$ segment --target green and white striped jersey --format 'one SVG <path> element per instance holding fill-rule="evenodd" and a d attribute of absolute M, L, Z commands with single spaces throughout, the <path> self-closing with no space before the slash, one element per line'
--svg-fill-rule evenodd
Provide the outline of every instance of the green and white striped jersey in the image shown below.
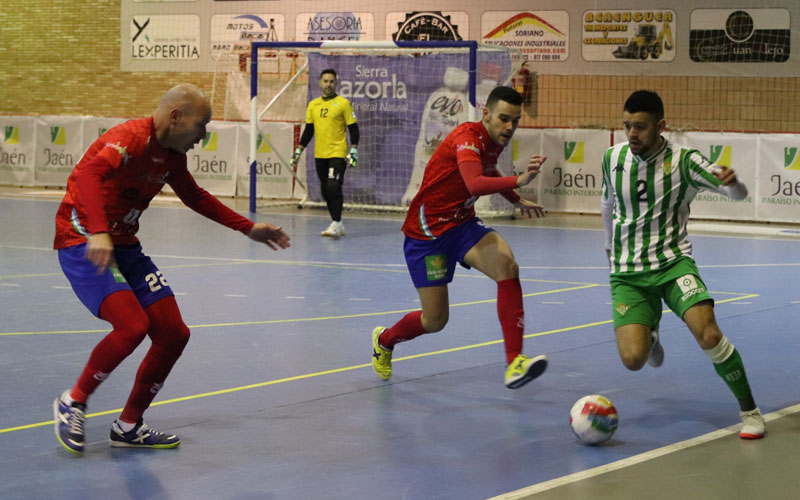
<path fill-rule="evenodd" d="M 608 149 L 603 158 L 602 204 L 608 207 L 613 203 L 611 246 L 611 274 L 655 270 L 661 268 L 682 256 L 691 256 L 691 245 L 687 236 L 687 224 L 690 212 L 690 204 L 700 190 L 721 192 L 722 182 L 710 172 L 717 166 L 706 159 L 696 150 L 677 145 L 665 139 L 662 147 L 656 152 L 643 158 L 631 153 L 627 142 L 618 144 Z"/>

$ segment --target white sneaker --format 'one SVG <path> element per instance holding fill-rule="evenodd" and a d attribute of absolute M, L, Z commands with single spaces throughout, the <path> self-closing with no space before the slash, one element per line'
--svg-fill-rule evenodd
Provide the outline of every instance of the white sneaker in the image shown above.
<path fill-rule="evenodd" d="M 329 237 L 336 239 L 346 235 L 343 224 L 339 221 L 332 221 L 328 228 L 321 233 L 322 236 Z"/>
<path fill-rule="evenodd" d="M 659 367 L 663 364 L 664 356 L 664 352 L 663 347 L 660 343 L 659 338 L 659 334 L 657 330 L 651 330 L 652 339 L 652 343 L 650 351 L 647 362 L 650 366 L 655 367 Z"/>
<path fill-rule="evenodd" d="M 743 439 L 760 439 L 764 437 L 765 433 L 765 422 L 758 408 L 753 410 L 739 412 L 743 423 L 739 435 Z"/>

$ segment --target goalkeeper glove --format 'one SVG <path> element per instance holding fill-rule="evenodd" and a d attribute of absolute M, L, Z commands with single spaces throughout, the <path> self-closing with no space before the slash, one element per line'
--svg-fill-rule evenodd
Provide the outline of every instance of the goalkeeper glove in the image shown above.
<path fill-rule="evenodd" d="M 290 160 L 290 164 L 293 166 L 297 165 L 299 159 L 302 154 L 303 150 L 303 148 L 297 147 L 294 152 Z"/>
<path fill-rule="evenodd" d="M 351 147 L 350 151 L 346 158 L 347 166 L 350 168 L 354 168 L 357 166 L 358 156 L 358 149 L 355 147 Z"/>

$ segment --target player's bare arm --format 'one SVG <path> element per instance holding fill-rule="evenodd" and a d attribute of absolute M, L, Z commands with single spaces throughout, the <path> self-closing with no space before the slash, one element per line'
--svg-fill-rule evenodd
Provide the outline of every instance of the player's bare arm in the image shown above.
<path fill-rule="evenodd" d="M 109 233 L 94 233 L 89 239 L 87 243 L 85 257 L 97 267 L 98 274 L 102 274 L 107 268 L 110 263 L 113 250 L 113 244 Z"/>
<path fill-rule="evenodd" d="M 519 175 L 517 179 L 517 187 L 522 187 L 530 183 L 540 173 L 542 164 L 546 161 L 547 157 L 539 155 L 532 155 L 529 160 L 529 163 L 526 171 Z"/>
<path fill-rule="evenodd" d="M 717 166 L 712 170 L 712 174 L 722 181 L 724 186 L 729 186 L 737 183 L 738 181 L 734 170 L 728 167 L 724 166 Z"/>
<path fill-rule="evenodd" d="M 290 247 L 290 237 L 283 231 L 281 227 L 266 223 L 256 223 L 247 235 L 251 239 L 258 242 L 264 243 L 272 249 L 274 250 L 283 249 Z"/>
<path fill-rule="evenodd" d="M 540 205 L 532 201 L 524 199 L 521 199 L 514 205 L 520 209 L 522 213 L 526 215 L 530 218 L 534 215 L 538 218 L 545 216 L 545 209 Z"/>

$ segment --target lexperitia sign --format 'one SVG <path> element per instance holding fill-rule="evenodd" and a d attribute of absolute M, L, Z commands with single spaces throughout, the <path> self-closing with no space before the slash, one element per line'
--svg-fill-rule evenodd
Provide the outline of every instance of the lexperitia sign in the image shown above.
<path fill-rule="evenodd" d="M 196 15 L 136 15 L 131 17 L 130 28 L 131 56 L 133 60 L 141 59 L 156 60 L 175 60 L 198 59 L 200 55 L 199 41 L 200 37 L 200 17 Z"/>

